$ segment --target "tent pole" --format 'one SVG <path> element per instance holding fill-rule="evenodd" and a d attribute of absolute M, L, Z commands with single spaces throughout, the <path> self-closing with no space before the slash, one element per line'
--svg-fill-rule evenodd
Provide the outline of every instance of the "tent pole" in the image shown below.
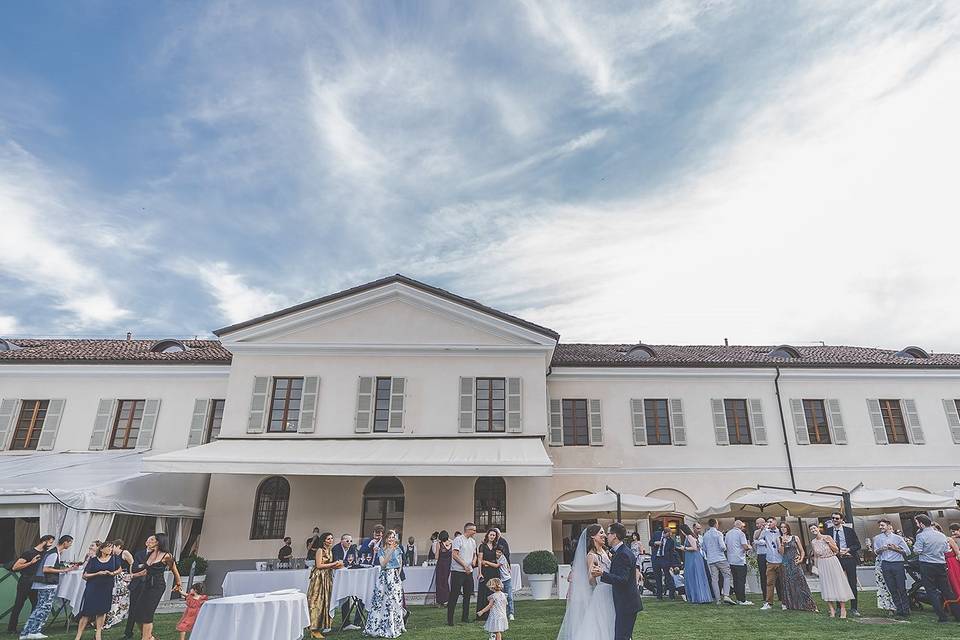
<path fill-rule="evenodd" d="M 615 494 L 617 499 L 617 517 L 616 521 L 621 523 L 622 519 L 622 505 L 621 494 L 613 489 L 608 485 L 605 488 Z"/>

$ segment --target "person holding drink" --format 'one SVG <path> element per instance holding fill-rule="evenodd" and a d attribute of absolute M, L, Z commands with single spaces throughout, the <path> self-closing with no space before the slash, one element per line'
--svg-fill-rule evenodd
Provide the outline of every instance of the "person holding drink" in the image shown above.
<path fill-rule="evenodd" d="M 333 560 L 333 553 L 334 539 L 332 533 L 326 532 L 319 535 L 320 545 L 315 554 L 315 565 L 311 571 L 307 596 L 309 606 L 312 637 L 317 639 L 324 638 L 323 634 L 331 631 L 333 621 L 330 611 L 330 603 L 332 594 L 333 574 L 334 570 L 344 567 L 343 560 Z"/>
<path fill-rule="evenodd" d="M 146 540 L 147 555 L 143 562 L 137 565 L 132 577 L 142 577 L 144 580 L 141 592 L 130 612 L 130 619 L 141 626 L 141 640 L 153 640 L 154 617 L 158 606 L 166 590 L 164 575 L 165 571 L 170 570 L 174 577 L 173 592 L 181 592 L 181 577 L 172 554 L 169 550 L 167 534 L 155 533 Z"/>
<path fill-rule="evenodd" d="M 386 533 L 384 545 L 378 548 L 375 561 L 382 568 L 376 583 L 370 612 L 363 633 L 368 636 L 386 638 L 397 638 L 405 631 L 402 580 L 400 575 L 403 564 L 403 551 L 396 532 L 391 530 Z"/>
<path fill-rule="evenodd" d="M 79 613 L 80 616 L 77 629 L 76 640 L 80 640 L 87 625 L 93 618 L 95 626 L 95 640 L 101 640 L 106 615 L 111 609 L 115 577 L 123 571 L 119 558 L 113 554 L 113 542 L 108 541 L 100 544 L 96 555 L 88 560 L 84 569 L 83 578 L 86 582 Z"/>

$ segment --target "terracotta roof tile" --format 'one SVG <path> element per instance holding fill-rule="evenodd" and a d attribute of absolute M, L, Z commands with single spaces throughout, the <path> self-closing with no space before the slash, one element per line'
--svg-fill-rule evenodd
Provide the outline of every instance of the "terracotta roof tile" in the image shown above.
<path fill-rule="evenodd" d="M 151 348 L 158 340 L 90 339 L 8 339 L 9 343 L 21 348 L 0 352 L 0 364 L 24 362 L 36 363 L 130 363 L 167 364 L 230 364 L 233 355 L 216 340 L 185 340 L 179 341 L 187 347 L 186 351 L 167 353 L 152 352 Z"/>

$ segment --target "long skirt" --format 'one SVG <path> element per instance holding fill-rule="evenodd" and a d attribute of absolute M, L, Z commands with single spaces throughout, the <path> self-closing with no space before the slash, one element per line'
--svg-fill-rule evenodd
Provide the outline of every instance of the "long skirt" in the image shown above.
<path fill-rule="evenodd" d="M 881 568 L 881 562 L 878 557 L 875 564 L 875 572 L 877 588 L 876 596 L 878 609 L 889 611 L 896 611 L 897 607 L 883 576 Z"/>
<path fill-rule="evenodd" d="M 381 572 L 377 579 L 372 603 L 363 632 L 366 636 L 386 638 L 398 638 L 405 631 L 402 581 L 399 569 L 386 569 Z"/>
<path fill-rule="evenodd" d="M 789 609 L 793 610 L 816 611 L 816 604 L 810 591 L 802 568 L 794 562 L 795 555 L 785 555 L 783 563 L 783 586 L 782 603 Z"/>
<path fill-rule="evenodd" d="M 129 583 L 125 580 L 126 574 L 120 574 L 115 577 L 112 598 L 112 606 L 106 617 L 104 628 L 108 629 L 122 622 L 127 618 L 130 602 L 130 598 Z"/>
<path fill-rule="evenodd" d="M 319 631 L 333 627 L 333 619 L 330 613 L 330 604 L 332 593 L 332 569 L 322 569 L 313 568 L 310 575 L 307 598 L 309 607 L 311 627 L 314 630 Z"/>

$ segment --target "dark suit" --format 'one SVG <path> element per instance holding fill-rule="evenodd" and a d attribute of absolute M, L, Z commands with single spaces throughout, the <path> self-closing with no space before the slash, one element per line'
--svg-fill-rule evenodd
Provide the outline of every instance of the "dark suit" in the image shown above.
<path fill-rule="evenodd" d="M 675 586 L 670 569 L 678 564 L 675 541 L 669 531 L 662 531 L 660 536 L 653 537 L 650 541 L 650 549 L 654 580 L 656 588 L 655 593 L 658 599 L 663 599 L 664 585 L 672 601 L 676 596 Z M 662 542 L 661 546 L 655 546 L 656 542 Z"/>
<path fill-rule="evenodd" d="M 337 543 L 332 550 L 332 556 L 334 561 L 344 561 L 345 566 L 349 566 L 346 560 L 346 556 L 353 556 L 353 563 L 356 563 L 358 555 L 358 550 L 356 544 L 351 544 L 346 551 L 343 548 L 342 544 Z"/>
<path fill-rule="evenodd" d="M 359 558 L 357 545 L 353 544 L 345 551 L 341 543 L 337 543 L 332 550 L 332 555 L 334 562 L 339 561 L 344 561 L 345 567 L 350 566 L 347 562 L 346 557 L 352 555 L 353 559 L 353 565 L 357 563 Z M 350 623 L 348 620 L 351 608 L 355 604 L 351 599 L 346 599 L 341 607 L 341 618 L 342 622 L 341 627 L 345 626 Z M 362 618 L 362 603 L 356 601 L 356 610 L 353 622 L 354 626 L 361 626 Z"/>
<path fill-rule="evenodd" d="M 128 611 L 132 611 L 135 604 L 139 599 L 144 587 L 144 577 L 137 577 L 130 580 L 129 585 L 129 606 Z M 149 554 L 146 549 L 141 549 L 133 554 L 134 562 L 130 570 L 132 574 L 142 570 L 147 558 Z M 126 621 L 124 638 L 132 638 L 133 632 L 134 621 L 132 617 L 128 615 Z"/>
<path fill-rule="evenodd" d="M 637 614 L 642 608 L 638 586 L 635 577 L 636 558 L 628 545 L 621 543 L 612 556 L 610 570 L 600 576 L 600 580 L 612 586 L 616 619 L 614 640 L 630 640 L 636 621 Z"/>
<path fill-rule="evenodd" d="M 859 558 L 861 550 L 861 543 L 852 525 L 844 524 L 843 529 L 845 544 L 841 545 L 838 540 L 839 534 L 832 525 L 828 525 L 826 534 L 833 538 L 839 547 L 846 546 L 849 550 L 850 556 L 838 556 L 838 559 L 846 575 L 854 597 L 853 598 L 851 608 L 858 611 L 857 588 L 857 567 L 859 563 Z"/>

